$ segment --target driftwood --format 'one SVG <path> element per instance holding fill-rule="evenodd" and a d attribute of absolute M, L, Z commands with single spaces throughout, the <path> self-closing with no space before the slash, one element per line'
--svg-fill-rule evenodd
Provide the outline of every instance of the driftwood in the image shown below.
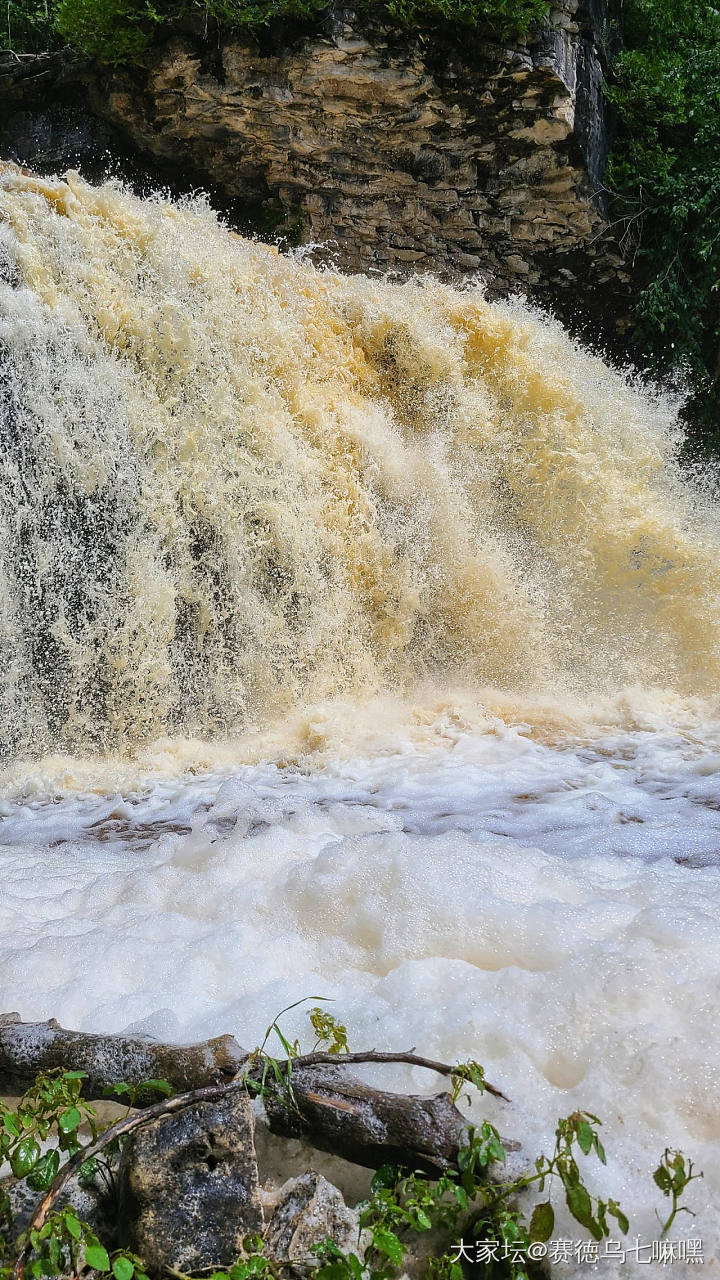
<path fill-rule="evenodd" d="M 385 1163 L 395 1163 L 436 1174 L 456 1163 L 459 1149 L 467 1141 L 467 1122 L 445 1091 L 430 1098 L 395 1094 L 372 1088 L 338 1065 L 332 1066 L 292 1067 L 292 1098 L 297 1106 L 288 1105 L 288 1097 L 275 1090 L 265 1095 L 264 1104 L 270 1131 L 285 1137 L 302 1138 L 319 1148 L 359 1164 L 376 1168 Z"/>
<path fill-rule="evenodd" d="M 0 1018 L 0 1092 L 22 1092 L 31 1084 L 38 1072 L 62 1068 L 86 1071 L 82 1094 L 89 1099 L 103 1098 L 106 1087 L 122 1082 L 134 1085 L 152 1079 L 165 1079 L 179 1092 L 230 1081 L 237 1075 L 249 1055 L 229 1034 L 190 1046 L 168 1045 L 148 1037 L 121 1035 L 99 1035 L 66 1030 L 54 1019 L 40 1023 L 24 1023 L 17 1014 L 7 1014 Z M 139 1105 L 157 1100 L 157 1092 L 137 1099 Z"/>
<path fill-rule="evenodd" d="M 173 1046 L 142 1037 L 96 1035 L 65 1030 L 54 1019 L 44 1023 L 23 1023 L 16 1013 L 0 1017 L 0 1092 L 25 1088 L 39 1072 L 60 1068 L 86 1071 L 82 1092 L 89 1099 L 102 1097 L 106 1088 L 118 1083 L 140 1084 L 148 1079 L 163 1078 L 183 1092 L 148 1106 L 149 1096 L 136 1098 L 138 1109 L 105 1131 L 64 1165 L 34 1213 L 30 1227 L 39 1228 L 82 1163 L 116 1139 L 153 1119 L 199 1102 L 217 1100 L 239 1089 L 262 1090 L 268 1125 L 275 1134 L 303 1139 L 320 1148 L 372 1168 L 391 1161 L 435 1173 L 454 1165 L 467 1132 L 466 1122 L 446 1092 L 429 1098 L 385 1092 L 369 1086 L 347 1071 L 348 1064 L 408 1064 L 450 1077 L 454 1067 L 410 1052 L 388 1053 L 372 1051 L 339 1055 L 317 1052 L 274 1063 L 271 1070 L 261 1049 L 249 1054 L 229 1035 L 192 1046 Z M 19 1255 L 13 1274 L 22 1280 L 27 1251 Z M 494 1085 L 486 1083 L 487 1092 L 505 1098 Z"/>

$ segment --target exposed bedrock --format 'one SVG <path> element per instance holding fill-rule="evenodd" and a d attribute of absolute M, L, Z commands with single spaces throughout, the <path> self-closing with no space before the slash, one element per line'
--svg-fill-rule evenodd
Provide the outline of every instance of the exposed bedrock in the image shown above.
<path fill-rule="evenodd" d="M 79 66 L 74 73 L 60 60 L 57 102 L 48 101 L 48 66 L 19 71 L 0 66 L 0 93 L 15 98 L 0 134 L 3 153 L 35 165 L 57 164 L 66 135 L 67 161 L 96 168 L 102 154 L 134 153 L 158 166 L 161 178 L 180 174 L 186 183 L 210 184 L 218 201 L 234 208 L 238 220 L 268 239 L 277 233 L 350 271 L 430 271 L 451 278 L 479 272 L 487 275 L 495 296 L 518 290 L 554 307 L 566 319 L 611 317 L 622 332 L 630 289 L 629 273 L 606 219 L 601 191 L 610 129 L 601 90 L 608 13 L 599 0 L 562 0 L 544 29 L 526 45 L 500 45 L 474 35 L 446 36 L 389 31 L 346 10 L 337 11 L 323 32 L 256 42 L 233 38 L 214 48 L 188 31 L 147 53 L 140 66 L 99 71 Z"/>

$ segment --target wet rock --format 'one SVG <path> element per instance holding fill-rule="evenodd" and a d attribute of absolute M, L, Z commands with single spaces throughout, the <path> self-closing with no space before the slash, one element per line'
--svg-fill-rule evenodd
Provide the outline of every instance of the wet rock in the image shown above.
<path fill-rule="evenodd" d="M 252 1107 L 245 1092 L 239 1092 L 216 1102 L 200 1103 L 159 1119 L 133 1132 L 124 1150 L 121 1169 L 120 1229 L 123 1240 L 154 1269 L 171 1268 L 188 1274 L 211 1266 L 226 1267 L 238 1258 L 244 1235 L 262 1230 L 263 1220 L 254 1143 Z"/>
<path fill-rule="evenodd" d="M 105 1191 L 101 1186 L 82 1186 L 77 1178 L 72 1178 L 58 1199 L 56 1208 L 71 1207 L 82 1221 L 88 1223 L 96 1234 L 105 1239 L 112 1230 L 113 1208 Z M 42 1193 L 31 1189 L 25 1182 L 9 1176 L 0 1180 L 0 1193 L 4 1193 L 9 1199 L 12 1218 L 12 1227 L 8 1234 L 8 1242 L 12 1245 L 28 1226 Z"/>
<path fill-rule="evenodd" d="M 290 1265 L 292 1270 L 301 1275 L 317 1267 L 317 1257 L 311 1252 L 314 1246 L 330 1238 L 345 1252 L 357 1251 L 359 1230 L 357 1213 L 346 1205 L 341 1192 L 321 1175 L 314 1172 L 310 1172 L 289 1180 L 278 1191 L 274 1210 L 265 1232 L 265 1253 L 276 1262 Z"/>
<path fill-rule="evenodd" d="M 224 204 L 235 224 L 268 239 L 276 235 L 307 246 L 313 261 L 330 261 L 351 272 L 390 268 L 402 275 L 428 270 L 448 279 L 481 271 L 494 296 L 522 291 L 546 303 L 572 324 L 577 310 L 576 288 L 567 271 L 584 281 L 583 311 L 612 337 L 630 305 L 631 282 L 604 208 L 603 172 L 611 133 L 602 85 L 610 54 L 607 0 L 558 0 L 547 22 L 524 43 L 500 45 L 488 28 L 471 34 L 450 24 L 432 38 L 385 26 L 369 15 L 339 10 L 328 26 L 294 41 L 269 35 L 260 43 L 235 31 L 211 50 L 191 27 L 177 27 L 132 67 L 77 68 L 44 55 L 19 69 L 0 58 L 0 84 L 10 84 L 18 110 L 43 90 L 27 121 L 16 115 L 4 152 L 34 164 L 63 153 L 90 173 L 104 128 L 115 131 L 112 153 L 125 146 L 164 181 L 209 186 L 215 207 Z M 63 92 L 63 113 L 48 117 L 49 78 L 55 75 Z M 63 84 L 70 74 L 83 80 L 82 121 Z M 522 222 L 522 269 L 513 267 L 517 221 Z"/>

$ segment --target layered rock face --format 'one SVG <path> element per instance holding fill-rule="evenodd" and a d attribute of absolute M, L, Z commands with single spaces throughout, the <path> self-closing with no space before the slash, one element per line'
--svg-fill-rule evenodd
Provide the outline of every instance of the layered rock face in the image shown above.
<path fill-rule="evenodd" d="M 560 0 L 546 27 L 526 45 L 496 45 L 470 31 L 435 35 L 392 31 L 346 10 L 336 10 L 323 31 L 283 40 L 230 39 L 216 46 L 189 31 L 152 50 L 138 67 L 79 71 L 90 148 L 99 151 L 98 128 L 108 129 L 169 174 L 212 186 L 214 196 L 237 203 L 248 227 L 267 239 L 276 234 L 308 246 L 312 256 L 351 271 L 429 271 L 453 279 L 471 272 L 484 274 L 495 297 L 518 289 L 552 305 L 567 321 L 579 310 L 586 316 L 610 311 L 622 328 L 630 279 L 607 223 L 600 193 L 609 133 L 600 85 L 605 57 L 602 34 L 607 19 L 602 0 Z M 54 161 L 63 124 L 47 123 L 47 98 L 27 133 L 45 141 Z M 42 165 L 41 155 L 13 156 Z M 63 89 L 66 120 L 72 93 Z M 92 128 L 87 123 L 88 100 L 95 118 Z"/>
<path fill-rule="evenodd" d="M 263 52 L 253 43 L 233 40 L 216 50 L 212 59 L 188 38 L 174 39 L 139 71 L 119 71 L 94 91 L 94 107 L 105 119 L 124 128 L 137 146 L 161 160 L 189 166 L 232 197 L 277 210 L 276 229 L 315 247 L 313 254 L 353 271 L 428 270 L 446 275 L 471 272 L 487 273 L 497 294 L 519 287 L 540 298 L 575 294 L 577 282 L 623 288 L 623 259 L 608 233 L 599 190 L 608 139 L 600 82 L 604 57 L 600 34 L 603 15 L 577 8 L 577 0 L 564 0 L 547 27 L 528 46 L 505 47 L 472 37 L 445 42 L 371 26 L 345 11 L 326 35 L 307 37 L 290 47 Z"/>

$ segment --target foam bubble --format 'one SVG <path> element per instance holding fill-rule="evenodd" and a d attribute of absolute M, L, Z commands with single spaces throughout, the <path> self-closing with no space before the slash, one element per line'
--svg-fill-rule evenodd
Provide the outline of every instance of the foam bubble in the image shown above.
<path fill-rule="evenodd" d="M 699 1218 L 678 1221 L 678 1234 L 704 1235 L 707 1256 L 718 1246 L 715 1210 L 720 1187 L 717 1098 L 720 1076 L 715 1044 L 720 984 L 720 769 L 716 726 L 705 745 L 689 732 L 644 728 L 548 744 L 525 731 L 496 725 L 491 733 L 458 732 L 453 743 L 406 742 L 403 750 L 297 768 L 250 764 L 217 774 L 157 778 L 126 798 L 95 792 L 7 801 L 2 833 L 5 895 L 0 910 L 4 1007 L 96 1031 L 134 1026 L 181 1041 L 230 1031 L 249 1047 L 260 1041 L 272 1014 L 301 996 L 332 996 L 355 1045 L 418 1049 L 448 1060 L 477 1057 L 513 1103 L 474 1103 L 474 1115 L 488 1114 L 507 1136 L 521 1138 L 528 1159 L 552 1147 L 555 1118 L 582 1107 L 602 1116 L 609 1163 L 588 1175 L 597 1194 L 614 1195 L 633 1210 L 633 1228 L 646 1238 L 656 1235 L 658 1195 L 650 1176 L 666 1144 L 686 1149 L 706 1175 L 689 1196 Z M 389 1084 L 426 1092 L 439 1086 L 421 1072 L 399 1070 L 374 1075 Z M 304 1035 L 304 1014 L 296 1009 L 283 1022 L 289 1035 Z M 573 1237 L 581 1233 L 560 1215 L 558 1231 Z"/>

